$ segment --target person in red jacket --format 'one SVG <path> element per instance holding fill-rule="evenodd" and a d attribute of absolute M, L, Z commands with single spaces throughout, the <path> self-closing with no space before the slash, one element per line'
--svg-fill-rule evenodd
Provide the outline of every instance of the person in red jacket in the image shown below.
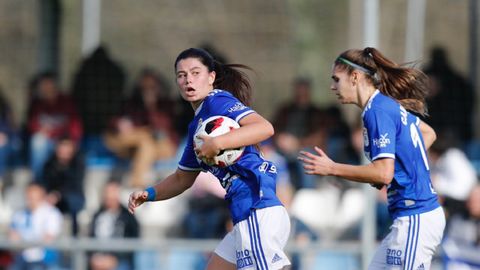
<path fill-rule="evenodd" d="M 28 132 L 30 136 L 30 164 L 34 177 L 35 181 L 39 181 L 42 175 L 42 170 L 46 161 L 53 153 L 57 140 L 67 133 L 75 143 L 79 143 L 83 133 L 83 126 L 74 103 L 72 99 L 65 93 L 61 93 L 57 84 L 56 76 L 52 73 L 41 73 L 36 79 L 33 84 L 33 95 L 30 103 L 27 121 Z"/>

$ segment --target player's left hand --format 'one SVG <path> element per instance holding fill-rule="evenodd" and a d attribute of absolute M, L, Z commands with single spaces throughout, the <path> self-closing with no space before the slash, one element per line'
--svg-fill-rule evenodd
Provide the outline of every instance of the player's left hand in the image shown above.
<path fill-rule="evenodd" d="M 311 174 L 311 175 L 315 174 L 324 176 L 328 175 L 332 175 L 333 171 L 334 162 L 318 147 L 315 146 L 314 148 L 318 155 L 313 154 L 309 152 L 304 151 L 300 151 L 300 156 L 299 154 L 298 160 L 302 161 L 304 169 L 306 174 Z"/>
<path fill-rule="evenodd" d="M 206 161 L 213 160 L 214 157 L 219 154 L 220 150 L 221 150 L 219 146 L 218 146 L 216 142 L 215 137 L 211 137 L 206 135 L 198 135 L 198 138 L 202 140 L 203 144 L 199 147 L 195 148 L 194 150 L 196 153 L 198 158 L 199 158 Z"/>
<path fill-rule="evenodd" d="M 139 190 L 141 191 L 136 191 L 130 194 L 128 204 L 128 209 L 131 214 L 134 214 L 136 208 L 143 204 L 147 200 L 148 196 L 148 192 L 144 190 Z"/>

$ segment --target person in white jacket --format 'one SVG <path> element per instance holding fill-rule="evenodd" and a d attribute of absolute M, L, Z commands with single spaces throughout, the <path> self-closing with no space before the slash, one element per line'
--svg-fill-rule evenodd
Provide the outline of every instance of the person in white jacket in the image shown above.
<path fill-rule="evenodd" d="M 10 240 L 15 241 L 20 241 L 36 243 L 43 243 L 47 244 L 55 240 L 61 233 L 63 217 L 59 210 L 47 202 L 45 189 L 41 185 L 32 182 L 27 186 L 25 194 L 26 204 L 25 208 L 14 213 L 9 233 Z M 48 267 L 56 263 L 56 259 L 59 255 L 53 250 L 38 246 L 32 247 L 22 250 L 15 258 L 13 267 L 10 269 L 19 270 L 42 269 L 49 269 Z"/>
<path fill-rule="evenodd" d="M 447 134 L 443 133 L 438 135 L 438 139 L 432 146 L 429 153 L 431 164 L 431 172 L 432 184 L 437 192 L 444 207 L 448 215 L 452 215 L 464 209 L 465 202 L 477 182 L 477 175 L 474 166 L 463 151 L 458 147 L 456 147 L 455 139 Z"/>

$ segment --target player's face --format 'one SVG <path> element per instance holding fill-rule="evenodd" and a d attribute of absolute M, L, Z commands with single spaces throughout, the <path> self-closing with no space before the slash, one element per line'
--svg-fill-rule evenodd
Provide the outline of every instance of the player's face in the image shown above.
<path fill-rule="evenodd" d="M 206 96 L 213 90 L 213 84 L 215 80 L 215 71 L 209 72 L 208 68 L 197 58 L 187 58 L 179 61 L 176 67 L 176 81 L 182 96 L 185 100 L 191 103 L 194 109 L 198 108 L 198 107 Z"/>
<path fill-rule="evenodd" d="M 355 94 L 355 89 L 352 84 L 351 76 L 344 70 L 342 70 L 334 66 L 332 69 L 332 82 L 330 88 L 333 92 L 334 91 L 339 101 L 343 104 L 349 104 L 356 103 L 357 97 L 356 92 Z"/>

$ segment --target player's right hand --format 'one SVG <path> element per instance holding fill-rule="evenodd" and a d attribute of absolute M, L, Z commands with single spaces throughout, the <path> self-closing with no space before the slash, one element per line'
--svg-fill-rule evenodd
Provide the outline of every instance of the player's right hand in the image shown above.
<path fill-rule="evenodd" d="M 128 207 L 129 212 L 132 214 L 134 214 L 135 208 L 139 207 L 141 205 L 146 201 L 148 196 L 148 192 L 143 190 L 141 191 L 136 191 L 132 193 L 131 194 L 129 198 Z"/>

